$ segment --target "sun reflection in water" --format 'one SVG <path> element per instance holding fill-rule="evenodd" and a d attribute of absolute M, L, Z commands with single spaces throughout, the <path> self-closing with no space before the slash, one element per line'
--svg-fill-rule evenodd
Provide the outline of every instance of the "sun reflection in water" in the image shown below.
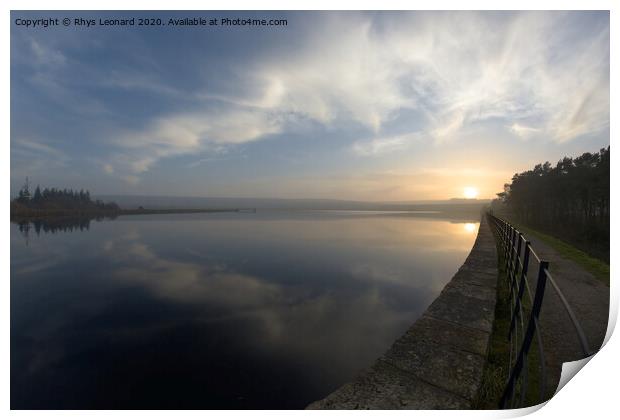
<path fill-rule="evenodd" d="M 469 233 L 473 233 L 474 232 L 476 228 L 476 224 L 474 223 L 465 223 L 464 226 L 465 231 Z"/>

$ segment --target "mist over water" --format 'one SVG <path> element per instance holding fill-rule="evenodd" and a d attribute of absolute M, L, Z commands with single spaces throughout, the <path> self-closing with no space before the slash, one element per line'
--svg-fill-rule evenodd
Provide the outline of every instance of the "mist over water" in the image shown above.
<path fill-rule="evenodd" d="M 419 317 L 465 260 L 477 234 L 478 222 L 456 222 L 401 212 L 271 212 L 250 213 L 122 216 L 115 220 L 91 221 L 85 229 L 26 230 L 23 225 L 11 224 L 11 408 L 300 408 L 334 390 L 372 363 Z"/>

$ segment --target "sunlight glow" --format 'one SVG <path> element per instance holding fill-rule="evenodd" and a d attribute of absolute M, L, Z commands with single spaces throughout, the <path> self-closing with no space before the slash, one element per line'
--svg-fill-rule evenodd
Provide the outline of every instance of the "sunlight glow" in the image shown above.
<path fill-rule="evenodd" d="M 476 228 L 476 224 L 474 223 L 465 223 L 464 226 L 465 231 L 469 232 L 467 233 L 472 233 L 474 232 Z"/>
<path fill-rule="evenodd" d="M 465 187 L 464 192 L 464 197 L 468 199 L 473 199 L 477 197 L 478 196 L 478 192 L 477 188 L 473 187 Z"/>

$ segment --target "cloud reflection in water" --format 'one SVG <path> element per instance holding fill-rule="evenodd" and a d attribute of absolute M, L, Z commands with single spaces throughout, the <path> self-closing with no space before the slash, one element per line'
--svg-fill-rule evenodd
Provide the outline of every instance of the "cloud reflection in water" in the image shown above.
<path fill-rule="evenodd" d="M 136 222 L 125 220 L 93 225 L 87 235 L 76 237 L 71 234 L 46 237 L 48 248 L 70 256 L 54 266 L 39 272 L 14 272 L 12 278 L 12 349 L 20 354 L 12 360 L 12 372 L 28 372 L 12 376 L 13 405 L 78 408 L 111 407 L 171 408 L 299 408 L 337 387 L 373 361 L 414 321 L 438 293 L 465 258 L 475 237 L 461 224 L 407 217 L 328 217 L 318 214 L 305 217 L 268 217 L 260 215 L 191 218 L 165 222 L 155 219 Z M 33 249 L 12 241 L 12 255 L 28 254 Z M 61 380 L 65 390 L 50 396 L 46 389 Z"/>

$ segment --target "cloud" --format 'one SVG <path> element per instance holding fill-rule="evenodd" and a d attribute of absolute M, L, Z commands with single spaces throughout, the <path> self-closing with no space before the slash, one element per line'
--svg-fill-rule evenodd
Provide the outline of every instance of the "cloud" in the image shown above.
<path fill-rule="evenodd" d="M 402 58 L 391 49 L 389 37 L 385 37 L 378 32 L 372 19 L 363 17 L 355 17 L 344 21 L 334 16 L 321 24 L 321 28 L 310 35 L 299 52 L 263 62 L 251 67 L 255 78 L 265 86 L 263 97 L 258 101 L 266 107 L 284 112 L 298 113 L 325 124 L 338 120 L 349 119 L 378 132 L 384 123 L 394 117 L 394 112 L 402 108 L 411 108 L 415 106 L 415 98 L 408 96 L 401 86 L 409 75 L 410 67 L 403 65 Z"/>
<path fill-rule="evenodd" d="M 413 142 L 420 139 L 419 133 L 412 133 L 408 134 L 400 135 L 389 137 L 373 139 L 369 141 L 359 141 L 354 143 L 352 147 L 353 152 L 361 156 L 373 156 L 385 154 L 404 149 Z"/>
<path fill-rule="evenodd" d="M 122 154 L 130 156 L 128 170 L 135 174 L 146 172 L 162 158 L 196 153 L 215 145 L 232 145 L 250 142 L 287 130 L 295 131 L 299 120 L 308 119 L 327 126 L 351 120 L 377 133 L 383 124 L 392 118 L 398 109 L 414 107 L 414 101 L 403 92 L 399 83 L 404 69 L 394 63 L 384 45 L 385 40 L 376 37 L 371 19 L 363 19 L 348 24 L 346 32 L 341 30 L 333 18 L 328 27 L 305 39 L 301 51 L 291 55 L 273 57 L 247 64 L 239 76 L 242 88 L 240 93 L 232 92 L 221 94 L 208 92 L 195 96 L 211 106 L 181 114 L 160 117 L 150 122 L 143 130 L 119 137 L 114 143 L 126 150 Z M 374 142 L 374 150 L 385 150 L 388 146 L 385 140 Z M 166 91 L 165 87 L 158 88 L 149 83 L 150 91 Z M 399 140 L 391 139 L 392 149 Z M 139 85 L 133 81 L 131 87 Z"/>
<path fill-rule="evenodd" d="M 114 173 L 114 169 L 112 165 L 110 164 L 104 164 L 103 167 L 103 169 L 105 173 L 110 175 Z"/>
<path fill-rule="evenodd" d="M 135 177 L 146 172 L 161 159 L 200 152 L 216 145 L 226 147 L 259 140 L 278 133 L 296 132 L 301 129 L 300 122 L 309 120 L 329 128 L 361 127 L 374 139 L 366 142 L 356 141 L 351 147 L 357 155 L 374 156 L 403 150 L 412 139 L 401 136 L 389 136 L 390 125 L 406 112 L 417 116 L 404 131 L 414 132 L 438 145 L 455 142 L 471 127 L 498 121 L 505 131 L 526 139 L 538 132 L 546 141 L 560 143 L 598 132 L 609 126 L 609 25 L 602 19 L 590 24 L 590 15 L 567 12 L 478 13 L 470 12 L 437 13 L 418 12 L 398 15 L 368 14 L 319 14 L 311 30 L 298 34 L 292 47 L 280 46 L 265 54 L 251 55 L 242 62 L 231 62 L 225 83 L 197 85 L 189 110 L 155 117 L 137 131 L 121 135 L 113 141 L 128 162 L 123 170 Z M 112 84 L 129 89 L 144 89 L 166 96 L 178 93 L 175 89 L 157 83 L 157 77 L 145 76 L 125 79 L 113 78 Z"/>
<path fill-rule="evenodd" d="M 126 181 L 128 184 L 132 185 L 136 185 L 140 183 L 140 178 L 136 176 L 132 175 L 124 175 L 126 176 L 122 176 L 122 179 Z"/>
<path fill-rule="evenodd" d="M 97 69 L 84 64 L 87 60 L 79 59 L 72 55 L 75 51 L 76 38 L 56 38 L 48 34 L 35 39 L 32 35 L 19 32 L 11 35 L 11 49 L 16 52 L 11 57 L 11 65 L 18 69 L 19 78 L 12 82 L 12 88 L 17 87 L 21 94 L 19 100 L 28 105 L 27 111 L 35 107 L 33 103 L 48 100 L 54 102 L 58 109 L 52 110 L 57 112 L 61 109 L 87 118 L 99 117 L 109 112 L 104 99 L 93 95 L 91 91 L 85 90 L 84 86 L 94 87 Z M 35 96 L 28 95 L 28 88 L 34 88 Z M 16 107 L 12 103 L 12 110 Z M 48 133 L 41 133 L 40 137 Z M 54 116 L 54 112 L 48 113 Z M 77 38 L 82 40 L 87 38 Z"/>
<path fill-rule="evenodd" d="M 63 66 L 67 61 L 66 57 L 61 52 L 56 49 L 51 48 L 39 42 L 34 39 L 30 39 L 29 45 L 36 64 L 47 67 L 56 67 Z"/>
<path fill-rule="evenodd" d="M 436 127 L 432 129 L 430 133 L 432 138 L 438 143 L 442 143 L 446 141 L 452 140 L 463 126 L 465 122 L 465 111 L 456 111 L 441 123 L 436 125 Z"/>
<path fill-rule="evenodd" d="M 129 179 L 135 181 L 138 175 L 147 171 L 158 161 L 163 158 L 196 153 L 211 149 L 215 152 L 222 152 L 223 147 L 255 141 L 265 136 L 280 133 L 282 125 L 278 119 L 260 110 L 248 109 L 230 109 L 214 111 L 208 109 L 202 113 L 182 114 L 162 117 L 151 122 L 145 130 L 125 133 L 116 138 L 115 143 L 124 151 L 113 159 L 132 175 Z"/>
<path fill-rule="evenodd" d="M 26 139 L 18 139 L 13 141 L 11 150 L 52 160 L 58 163 L 64 163 L 68 158 L 66 154 L 58 149 L 51 146 L 50 145 L 35 141 Z"/>
<path fill-rule="evenodd" d="M 27 176 L 31 176 L 39 174 L 43 174 L 51 168 L 66 168 L 70 160 L 69 156 L 65 153 L 57 148 L 49 145 L 42 142 L 29 139 L 20 138 L 11 141 L 11 158 L 12 162 L 11 177 L 17 179 L 21 180 Z"/>
<path fill-rule="evenodd" d="M 537 128 L 525 126 L 518 123 L 514 123 L 509 127 L 510 131 L 511 131 L 521 138 L 525 140 L 529 139 L 531 137 L 537 133 L 539 133 L 541 130 Z"/>
<path fill-rule="evenodd" d="M 100 82 L 101 86 L 124 90 L 133 90 L 150 92 L 158 95 L 174 97 L 180 97 L 187 94 L 179 90 L 151 75 L 145 74 L 141 72 L 137 73 L 135 72 L 114 70 L 108 74 L 106 74 Z"/>

